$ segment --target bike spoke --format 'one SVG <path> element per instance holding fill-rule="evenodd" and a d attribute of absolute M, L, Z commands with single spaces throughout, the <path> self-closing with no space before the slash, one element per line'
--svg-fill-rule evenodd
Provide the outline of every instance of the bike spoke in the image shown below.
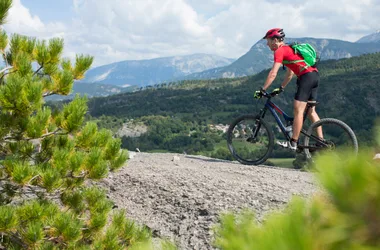
<path fill-rule="evenodd" d="M 252 116 L 253 117 L 246 117 L 242 119 L 236 121 L 229 130 L 229 136 L 228 145 L 230 150 L 236 159 L 245 164 L 250 164 L 254 165 L 259 164 L 265 161 L 268 155 L 271 146 L 272 147 L 273 142 L 271 142 L 272 138 L 268 131 L 268 127 L 262 123 Z"/>
<path fill-rule="evenodd" d="M 307 132 L 312 132 L 310 137 L 305 137 L 305 151 L 308 157 L 309 158 L 313 157 L 314 158 L 321 154 L 328 152 L 335 152 L 340 154 L 343 161 L 348 152 L 350 154 L 357 153 L 357 141 L 355 136 L 350 128 L 344 123 L 335 119 L 327 118 L 322 121 L 311 126 L 312 130 Z M 321 128 L 323 132 L 323 140 L 320 140 L 317 132 L 318 128 Z"/>

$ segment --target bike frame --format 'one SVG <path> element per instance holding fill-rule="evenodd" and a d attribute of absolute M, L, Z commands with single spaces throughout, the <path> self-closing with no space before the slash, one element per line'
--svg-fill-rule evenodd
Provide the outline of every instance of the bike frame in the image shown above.
<path fill-rule="evenodd" d="M 282 121 L 277 113 L 278 113 L 283 116 L 283 117 L 287 124 L 287 126 L 293 125 L 293 123 L 294 117 L 292 117 L 285 113 L 281 108 L 271 101 L 272 96 L 268 95 L 266 96 L 267 100 L 263 109 L 260 110 L 259 116 L 262 120 L 265 116 L 268 109 L 275 119 L 277 124 L 280 128 L 283 134 L 288 141 L 292 140 L 291 139 L 287 132 L 286 132 L 284 123 Z M 307 132 L 302 128 L 300 133 L 311 138 L 318 142 L 322 145 L 327 146 L 326 142 L 318 137 L 313 135 L 307 135 Z M 311 106 L 311 105 L 307 104 L 303 119 L 304 123 L 307 117 L 307 114 Z M 254 133 L 254 137 L 256 137 L 258 132 L 260 129 L 260 124 L 256 127 L 256 131 Z M 316 148 L 312 146 L 307 146 L 299 145 L 300 148 Z"/>

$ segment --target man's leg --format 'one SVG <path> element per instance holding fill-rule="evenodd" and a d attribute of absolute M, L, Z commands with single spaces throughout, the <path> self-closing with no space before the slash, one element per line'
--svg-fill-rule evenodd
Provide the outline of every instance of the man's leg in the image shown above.
<path fill-rule="evenodd" d="M 313 123 L 320 120 L 320 119 L 317 113 L 316 112 L 315 107 L 311 107 L 308 113 L 308 117 L 312 122 Z M 317 134 L 319 138 L 323 138 L 323 135 L 322 128 L 320 125 L 317 129 Z"/>
<path fill-rule="evenodd" d="M 300 132 L 302 128 L 303 122 L 303 117 L 304 113 L 307 103 L 302 101 L 294 100 L 294 114 L 293 129 L 293 133 L 292 137 L 294 140 L 298 140 L 299 138 Z"/>

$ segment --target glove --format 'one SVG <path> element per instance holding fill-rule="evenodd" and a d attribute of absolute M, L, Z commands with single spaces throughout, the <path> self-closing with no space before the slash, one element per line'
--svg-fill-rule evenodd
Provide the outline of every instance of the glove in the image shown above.
<path fill-rule="evenodd" d="M 277 95 L 283 92 L 284 90 L 282 86 L 281 86 L 278 88 L 274 89 L 272 93 Z"/>
<path fill-rule="evenodd" d="M 264 91 L 261 87 L 261 89 L 254 92 L 254 97 L 255 99 L 259 99 L 263 96 L 264 92 Z"/>

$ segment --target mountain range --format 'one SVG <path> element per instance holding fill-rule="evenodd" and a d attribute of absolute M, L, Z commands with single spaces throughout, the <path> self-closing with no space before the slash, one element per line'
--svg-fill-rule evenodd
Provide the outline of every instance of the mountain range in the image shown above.
<path fill-rule="evenodd" d="M 230 64 L 235 60 L 214 55 L 204 54 L 194 54 L 192 55 L 184 56 L 166 57 L 148 60 L 131 60 L 118 62 L 90 69 L 85 76 L 84 82 L 95 83 L 110 84 L 124 87 L 129 86 L 136 85 L 140 87 L 160 83 L 177 79 L 196 72 L 199 72 L 213 68 L 225 66 Z"/>
<path fill-rule="evenodd" d="M 273 63 L 273 53 L 268 48 L 266 44 L 266 40 L 261 40 L 254 44 L 248 52 L 229 65 L 224 67 L 191 74 L 185 77 L 184 79 L 206 79 L 229 78 L 246 76 L 254 74 L 271 67 Z M 379 52 L 380 50 L 380 42 L 376 42 L 374 36 L 370 36 L 372 40 L 368 39 L 362 40 L 367 42 L 354 42 L 356 43 L 341 40 L 331 39 L 303 38 L 288 38 L 285 42 L 290 43 L 296 42 L 303 43 L 310 43 L 316 50 L 322 60 L 349 58 L 353 56 L 358 56 L 364 54 Z"/>
<path fill-rule="evenodd" d="M 106 84 L 93 83 L 81 82 L 79 81 L 74 83 L 72 91 L 73 92 L 66 96 L 60 95 L 55 95 L 49 96 L 45 98 L 47 101 L 56 101 L 72 99 L 74 98 L 76 94 L 80 94 L 81 96 L 85 95 L 90 98 L 93 97 L 98 97 L 118 94 L 120 93 L 133 91 L 135 89 L 131 88 L 125 88 L 118 86 Z"/>
<path fill-rule="evenodd" d="M 81 82 L 94 84 L 113 85 L 121 87 L 130 86 L 143 87 L 163 83 L 183 80 L 204 79 L 231 78 L 251 75 L 271 67 L 273 60 L 273 53 L 267 48 L 265 40 L 260 40 L 251 47 L 249 51 L 236 60 L 219 56 L 206 54 L 196 54 L 185 56 L 165 57 L 147 60 L 130 60 L 118 62 L 97 67 L 91 69 L 86 73 L 85 78 Z M 302 43 L 306 42 L 312 44 L 320 55 L 321 60 L 347 58 L 364 54 L 380 52 L 380 30 L 372 34 L 363 37 L 355 42 L 351 42 L 334 39 L 306 38 L 288 38 L 285 42 L 290 43 L 296 41 Z M 111 93 L 104 93 L 101 95 L 107 95 Z"/>
<path fill-rule="evenodd" d="M 358 40 L 357 43 L 380 43 L 380 29 L 378 30 L 374 33 L 363 37 Z"/>

